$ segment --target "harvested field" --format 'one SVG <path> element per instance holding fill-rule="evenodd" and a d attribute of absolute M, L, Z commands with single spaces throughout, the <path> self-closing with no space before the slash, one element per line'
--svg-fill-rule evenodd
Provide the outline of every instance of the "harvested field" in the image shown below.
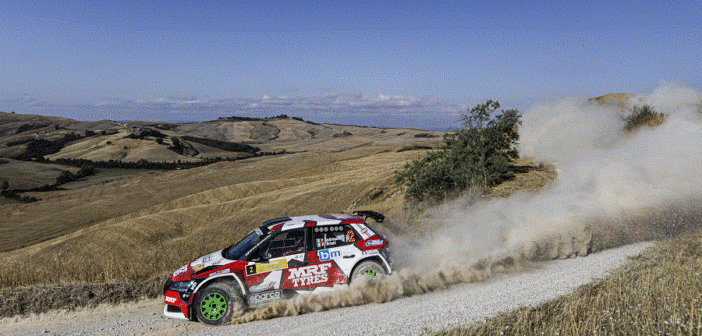
<path fill-rule="evenodd" d="M 54 191 L 44 194 L 44 200 L 30 204 L 7 205 L 0 208 L 6 221 L 2 228 L 2 245 L 5 251 L 0 259 L 17 267 L 0 275 L 4 287 L 52 281 L 95 281 L 143 279 L 169 270 L 198 255 L 230 244 L 266 219 L 285 215 L 348 211 L 357 206 L 367 206 L 391 198 L 400 188 L 391 182 L 394 171 L 407 161 L 421 155 L 420 151 L 398 152 L 393 147 L 367 147 L 336 153 L 302 154 L 240 162 L 224 162 L 194 169 L 158 173 L 96 185 L 77 190 Z"/>

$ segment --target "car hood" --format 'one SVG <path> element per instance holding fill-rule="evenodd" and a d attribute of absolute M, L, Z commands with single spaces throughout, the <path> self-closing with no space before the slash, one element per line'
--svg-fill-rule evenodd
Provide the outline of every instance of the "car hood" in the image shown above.
<path fill-rule="evenodd" d="M 180 281 L 189 280 L 193 274 L 205 268 L 222 265 L 229 263 L 230 261 L 222 257 L 222 250 L 217 251 L 198 258 L 186 265 L 182 267 L 172 274 L 171 279 L 174 281 Z"/>

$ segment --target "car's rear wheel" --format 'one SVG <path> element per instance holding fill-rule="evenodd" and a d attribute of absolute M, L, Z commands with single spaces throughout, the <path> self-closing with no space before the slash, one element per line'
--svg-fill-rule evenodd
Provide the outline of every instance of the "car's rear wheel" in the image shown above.
<path fill-rule="evenodd" d="M 195 313 L 199 321 L 205 324 L 212 325 L 220 325 L 228 322 L 233 317 L 243 315 L 245 308 L 244 301 L 233 286 L 224 282 L 217 282 L 206 287 L 198 292 L 194 301 L 194 307 Z"/>
<path fill-rule="evenodd" d="M 378 280 L 384 278 L 387 274 L 386 270 L 378 263 L 374 261 L 364 261 L 359 264 L 354 270 L 351 277 L 351 282 L 359 278 L 363 278 L 363 277 L 374 280 Z"/>

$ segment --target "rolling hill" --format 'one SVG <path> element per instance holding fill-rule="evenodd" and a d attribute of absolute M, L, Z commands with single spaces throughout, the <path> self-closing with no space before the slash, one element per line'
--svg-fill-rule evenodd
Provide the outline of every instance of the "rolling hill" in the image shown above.
<path fill-rule="evenodd" d="M 52 182 L 62 170 L 74 171 L 78 168 L 51 163 L 58 159 L 144 161 L 202 161 L 214 155 L 229 154 L 230 160 L 182 170 L 124 170 L 116 176 L 114 170 L 98 169 L 97 175 L 71 183 L 71 187 L 44 192 L 30 191 L 21 194 L 39 197 L 39 202 L 0 205 L 0 213 L 4 219 L 0 231 L 0 260 L 16 267 L 0 276 L 3 286 L 62 281 L 97 281 L 143 278 L 166 271 L 199 254 L 231 243 L 266 219 L 283 215 L 350 211 L 358 207 L 370 207 L 385 212 L 401 204 L 400 187 L 393 183 L 393 173 L 408 161 L 419 157 L 426 149 L 438 146 L 443 140 L 440 133 L 411 129 L 389 129 L 335 125 L 322 125 L 285 117 L 257 120 L 239 120 L 223 119 L 195 124 L 95 122 L 80 122 L 66 119 L 2 113 L 0 117 L 3 133 L 0 143 L 0 152 L 7 157 L 0 166 L 0 179 L 10 181 L 11 188 L 27 189 Z M 49 161 L 31 160 L 20 161 L 9 157 L 20 155 L 33 140 L 59 141 L 68 135 L 73 134 L 57 152 L 43 156 Z M 250 152 L 231 152 L 213 147 L 221 144 L 254 147 L 277 155 L 254 155 Z M 174 139 L 194 151 L 178 153 L 172 149 Z"/>

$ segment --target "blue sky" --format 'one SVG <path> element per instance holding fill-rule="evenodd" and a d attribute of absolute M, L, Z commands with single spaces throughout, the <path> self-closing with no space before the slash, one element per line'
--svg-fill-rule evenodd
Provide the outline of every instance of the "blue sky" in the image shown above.
<path fill-rule="evenodd" d="M 536 102 L 569 96 L 591 97 L 614 92 L 648 93 L 665 81 L 702 90 L 702 1 L 447 1 L 443 2 L 379 1 L 28 1 L 1 0 L 0 5 L 0 111 L 54 115 L 83 120 L 135 120 L 200 121 L 225 116 L 269 116 L 286 114 L 314 121 L 383 126 L 411 126 L 436 129 L 457 126 L 458 113 L 488 99 L 499 100 L 503 107 L 524 110 Z"/>

